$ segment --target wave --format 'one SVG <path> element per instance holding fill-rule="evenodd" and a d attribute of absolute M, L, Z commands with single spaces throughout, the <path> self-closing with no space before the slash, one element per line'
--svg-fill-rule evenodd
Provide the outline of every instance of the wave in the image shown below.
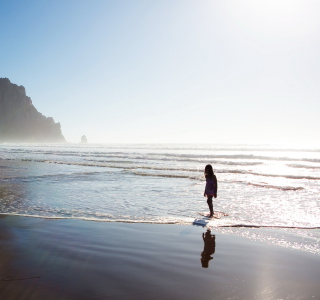
<path fill-rule="evenodd" d="M 64 174 L 63 173 L 57 174 L 51 174 L 41 175 L 23 176 L 17 176 L 5 177 L 1 177 L 0 179 L 5 181 L 12 180 L 21 180 L 25 182 L 28 181 L 43 179 L 52 178 L 70 177 L 79 176 L 83 176 L 99 174 L 99 172 L 74 172 L 76 173 L 72 173 Z"/>
<path fill-rule="evenodd" d="M 238 170 L 217 170 L 216 173 L 234 173 L 238 174 L 251 175 L 267 177 L 278 177 L 290 179 L 296 179 L 301 180 L 299 179 L 316 180 L 320 180 L 320 177 L 312 176 L 301 175 L 297 175 L 273 174 L 267 174 L 254 172 L 250 171 Z"/>
<path fill-rule="evenodd" d="M 100 157 L 107 158 L 114 158 L 114 160 L 87 159 L 84 157 L 92 157 L 92 155 L 79 155 L 87 161 L 103 163 L 119 162 L 135 163 L 135 160 L 146 161 L 164 161 L 171 162 L 169 161 L 176 162 L 188 162 L 209 163 L 217 165 L 221 165 L 250 166 L 254 166 L 263 164 L 263 162 L 250 162 L 236 161 L 238 162 L 230 161 L 217 160 L 207 159 L 188 159 L 180 158 L 174 159 L 162 157 L 161 158 L 153 157 L 147 157 L 139 155 L 140 156 L 128 156 L 124 155 L 110 156 L 104 155 Z M 26 161 L 45 162 L 49 162 L 53 159 L 38 159 L 24 158 L 20 160 Z M 6 160 L 14 160 L 14 158 L 6 158 Z M 60 155 L 63 156 L 69 156 L 67 155 Z M 4 160 L 2 157 L 0 160 Z M 123 159 L 121 162 L 119 159 Z"/>
<path fill-rule="evenodd" d="M 304 188 L 302 187 L 298 187 L 282 186 L 278 186 L 265 184 L 251 183 L 246 183 L 249 185 L 265 188 L 277 189 L 285 191 L 291 191 L 304 190 Z"/>
<path fill-rule="evenodd" d="M 292 164 L 288 164 L 287 166 L 294 168 L 299 168 L 310 169 L 319 170 L 320 168 L 320 166 L 312 166 L 308 165 Z"/>
<path fill-rule="evenodd" d="M 162 174 L 141 172 L 137 171 L 133 171 L 132 173 L 136 175 L 143 176 L 161 177 L 172 178 L 186 178 L 190 179 L 201 180 L 203 176 L 202 175 L 196 176 L 189 175 L 177 174 L 178 175 L 172 174 Z"/>
<path fill-rule="evenodd" d="M 76 216 L 46 216 L 34 214 L 21 213 L 0 213 L 0 215 L 5 216 L 14 216 L 34 218 L 38 218 L 52 220 L 62 220 L 66 219 L 71 220 L 78 220 L 98 222 L 117 223 L 152 224 L 162 224 L 185 225 L 191 225 L 204 227 L 211 228 L 224 228 L 228 227 L 233 228 L 271 228 L 294 229 L 300 229 L 311 230 L 320 229 L 320 224 L 319 226 L 285 225 L 254 224 L 248 222 L 244 222 L 240 220 L 235 220 L 226 218 L 222 219 L 215 219 L 214 221 L 206 219 L 195 219 L 191 217 L 176 218 L 160 217 L 156 219 L 144 219 L 140 218 L 134 219 L 125 219 L 117 218 L 111 219 L 94 217 Z"/>
<path fill-rule="evenodd" d="M 37 149 L 55 148 L 64 149 L 91 149 L 112 149 L 153 150 L 158 150 L 162 151 L 166 150 L 173 151 L 190 151 L 188 150 L 197 151 L 247 151 L 254 152 L 252 151 L 271 152 L 320 152 L 320 148 L 316 146 L 311 146 L 307 148 L 289 147 L 282 145 L 260 144 L 156 144 L 125 144 L 127 143 L 119 144 L 82 144 L 76 143 L 54 144 L 36 144 L 3 143 L 4 149 L 10 147 L 11 151 L 13 149 L 22 151 L 27 148 L 30 150 Z"/>
<path fill-rule="evenodd" d="M 300 175 L 302 176 L 296 175 L 286 175 L 266 174 L 253 172 L 240 170 L 216 170 L 215 172 L 216 174 L 223 173 L 231 173 L 247 175 L 251 175 L 269 177 L 278 177 L 290 179 L 299 179 L 316 180 L 320 180 L 320 177 L 308 176 Z M 136 175 L 151 176 L 171 177 L 180 178 L 191 178 L 198 179 L 198 178 L 203 176 L 202 171 L 200 176 L 196 176 L 182 175 L 164 174 L 141 172 L 134 172 Z M 156 170 L 162 170 L 173 171 L 176 169 L 163 169 L 151 168 L 149 169 Z M 176 170 L 179 171 L 185 171 L 187 170 L 181 169 Z M 141 169 L 147 169 L 149 168 L 141 167 Z M 137 169 L 135 168 L 130 168 L 133 169 Z M 196 170 L 191 170 L 194 171 Z"/>
<path fill-rule="evenodd" d="M 177 161 L 206 162 L 210 162 L 216 164 L 235 164 L 252 165 L 261 164 L 261 161 L 298 161 L 305 162 L 320 163 L 320 158 L 296 158 L 281 156 L 253 155 L 255 154 L 184 154 L 152 152 L 145 153 L 137 152 L 127 152 L 115 151 L 111 152 L 95 151 L 37 151 L 21 149 L 22 150 L 14 150 L 10 149 L 6 151 L 2 150 L 2 151 L 10 153 L 15 153 L 38 154 L 44 155 L 67 156 L 84 157 L 107 158 L 115 158 L 141 160 Z M 221 161 L 221 159 L 248 160 L 251 162 L 247 162 Z M 188 150 L 187 148 L 182 150 Z"/>
<path fill-rule="evenodd" d="M 276 189 L 284 191 L 293 191 L 304 190 L 304 187 L 280 186 L 273 185 L 267 184 L 254 183 L 245 181 L 230 181 L 233 183 L 241 183 L 258 187 L 272 189 Z M 133 172 L 135 175 L 146 176 L 162 177 L 169 178 L 185 178 L 195 180 L 201 180 L 203 181 L 202 175 L 196 176 L 186 175 L 182 175 L 162 174 L 154 174 L 139 172 Z M 231 182 L 227 180 L 226 180 L 222 180 L 222 182 Z"/>
<path fill-rule="evenodd" d="M 91 160 L 87 160 L 88 162 L 80 162 L 62 161 L 58 161 L 42 159 L 30 159 L 24 158 L 20 160 L 23 161 L 38 162 L 69 165 L 97 167 L 118 168 L 123 169 L 144 169 L 148 170 L 167 171 L 180 171 L 195 172 L 199 172 L 203 173 L 203 170 L 200 171 L 199 168 L 179 168 L 161 167 L 153 166 L 137 165 L 132 165 L 130 166 L 126 165 L 122 165 L 122 163 L 128 163 L 127 161 L 120 161 Z M 216 170 L 217 173 L 242 173 L 242 170 Z M 133 162 L 129 162 L 129 163 L 134 164 Z"/>
<path fill-rule="evenodd" d="M 135 171 L 131 172 L 135 174 L 135 175 L 144 176 L 162 177 L 169 178 L 185 178 L 195 180 L 204 180 L 202 176 L 203 175 L 196 176 L 180 174 L 179 175 L 169 174 L 163 174 L 147 173 Z M 266 184 L 253 183 L 244 181 L 231 181 L 234 183 L 243 183 L 249 185 L 265 188 L 278 189 L 284 191 L 293 191 L 304 190 L 304 188 L 302 187 L 279 186 L 278 186 Z M 226 182 L 231 182 L 229 181 L 223 181 Z"/>
<path fill-rule="evenodd" d="M 320 163 L 320 159 L 316 158 L 296 158 L 284 157 L 262 156 L 250 154 L 213 154 L 185 154 L 163 153 L 144 153 L 146 154 L 128 153 L 109 152 L 107 153 L 102 153 L 96 154 L 92 153 L 88 154 L 85 154 L 85 156 L 102 157 L 130 158 L 131 159 L 155 160 L 182 161 L 189 161 L 202 162 L 206 161 L 214 163 L 223 163 L 223 161 L 216 161 L 213 159 L 233 159 L 240 160 L 238 159 L 257 160 L 264 160 L 287 161 L 296 161 L 313 162 Z M 256 164 L 260 164 L 263 162 L 254 162 Z M 249 164 L 254 163 L 252 162 L 243 162 Z M 236 164 L 240 162 L 229 162 Z M 84 156 L 83 153 L 81 156 Z"/>
<path fill-rule="evenodd" d="M 37 159 L 20 159 L 23 161 L 31 161 L 56 164 L 71 165 L 93 167 L 108 168 L 112 168 L 121 169 L 127 171 L 132 171 L 135 175 L 144 176 L 168 177 L 171 178 L 186 178 L 199 180 L 203 180 L 203 173 L 199 169 L 193 168 L 181 168 L 159 167 L 155 166 L 133 165 L 124 165 L 112 163 L 106 163 L 82 162 L 60 161 L 45 160 Z M 320 180 L 320 177 L 303 175 L 270 174 L 261 173 L 244 170 L 226 169 L 216 169 L 215 172 L 217 174 L 235 174 L 250 175 L 266 177 L 275 178 L 282 178 L 298 180 Z M 199 173 L 199 175 L 191 174 L 184 174 L 156 173 L 137 171 L 139 170 L 146 170 L 168 172 L 186 172 Z M 298 190 L 304 188 L 288 187 L 280 187 L 284 190 Z M 275 186 L 268 185 L 265 187 L 272 188 L 280 188 Z"/>
<path fill-rule="evenodd" d="M 227 227 L 232 228 L 272 228 L 293 229 L 320 229 L 320 224 L 319 226 L 315 226 L 285 225 L 281 225 L 259 224 L 255 224 L 248 222 L 244 222 L 240 220 L 226 219 L 215 219 L 214 221 L 207 219 L 196 219 L 193 221 L 193 225 L 210 228 L 223 228 Z"/>
<path fill-rule="evenodd" d="M 111 219 L 96 217 L 74 216 L 46 216 L 34 214 L 22 213 L 0 213 L 0 215 L 7 216 L 16 216 L 23 217 L 38 218 L 52 220 L 56 220 L 71 219 L 88 221 L 101 222 L 105 222 L 132 223 L 155 224 L 170 224 L 185 225 L 189 225 L 193 223 L 193 218 L 160 218 L 156 220 L 139 218 L 135 219 L 127 219 L 117 218 Z"/>
<path fill-rule="evenodd" d="M 320 229 L 320 226 L 298 226 L 280 225 L 264 225 L 246 224 L 232 224 L 228 225 L 221 225 L 216 227 L 237 227 L 256 228 L 274 228 L 291 229 Z"/>
<path fill-rule="evenodd" d="M 162 159 L 156 158 L 136 157 L 115 157 L 118 158 L 127 159 L 131 159 L 147 161 L 160 161 L 158 160 L 165 161 L 169 161 L 190 162 L 209 163 L 213 164 L 218 165 L 216 164 L 229 165 L 250 166 L 254 166 L 263 164 L 263 162 L 242 162 L 236 161 L 238 162 L 230 161 L 215 160 L 207 159 L 203 159 L 199 160 L 195 159 L 189 160 L 191 159 L 172 159 L 160 158 Z M 87 161 L 108 162 L 116 162 L 113 160 L 105 160 L 87 159 Z M 130 160 L 128 162 L 132 162 L 134 161 Z"/>

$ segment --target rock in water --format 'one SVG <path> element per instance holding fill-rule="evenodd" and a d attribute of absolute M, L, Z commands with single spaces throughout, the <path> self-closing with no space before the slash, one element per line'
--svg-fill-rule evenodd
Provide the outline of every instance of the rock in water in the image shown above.
<path fill-rule="evenodd" d="M 46 117 L 39 112 L 37 110 L 33 105 L 30 97 L 26 96 L 25 88 L 23 86 L 19 86 L 10 82 L 9 78 L 0 78 L 0 142 L 65 142 L 64 136 L 62 135 L 60 123 L 55 123 L 52 117 Z"/>
<path fill-rule="evenodd" d="M 85 135 L 84 134 L 81 138 L 81 143 L 88 143 L 87 139 Z"/>

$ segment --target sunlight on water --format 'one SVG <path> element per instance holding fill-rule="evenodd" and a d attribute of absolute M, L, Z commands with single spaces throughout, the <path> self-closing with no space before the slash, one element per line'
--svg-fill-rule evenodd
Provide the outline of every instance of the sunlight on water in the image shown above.
<path fill-rule="evenodd" d="M 14 214 L 50 218 L 78 218 L 87 220 L 108 221 L 190 224 L 199 217 L 199 212 L 208 210 L 206 200 L 203 196 L 204 184 L 203 169 L 208 162 L 213 165 L 219 184 L 218 198 L 214 200 L 214 209 L 228 213 L 228 217 L 212 221 L 210 226 L 269 226 L 311 228 L 320 226 L 320 149 L 276 149 L 270 146 L 180 145 L 80 145 L 67 144 L 61 145 L 25 145 L 1 144 L 0 149 L 0 213 L 5 214 Z M 319 241 L 319 230 L 309 230 L 302 239 L 299 231 L 299 242 L 304 250 L 309 247 L 303 241 L 308 239 Z M 266 234 L 260 234 L 260 239 L 269 239 Z"/>

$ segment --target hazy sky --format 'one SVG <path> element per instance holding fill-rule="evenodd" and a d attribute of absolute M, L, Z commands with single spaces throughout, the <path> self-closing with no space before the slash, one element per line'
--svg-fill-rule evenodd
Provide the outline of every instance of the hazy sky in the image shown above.
<path fill-rule="evenodd" d="M 27 94 L 40 112 L 61 123 L 64 136 L 71 142 L 79 142 L 81 135 L 85 134 L 90 142 L 108 142 L 231 143 L 252 143 L 289 142 L 306 143 L 319 141 L 320 115 L 320 1 L 270 0 L 264 1 L 226 0 L 58 0 L 0 0 L 0 77 L 8 77 L 13 83 L 25 86 Z"/>

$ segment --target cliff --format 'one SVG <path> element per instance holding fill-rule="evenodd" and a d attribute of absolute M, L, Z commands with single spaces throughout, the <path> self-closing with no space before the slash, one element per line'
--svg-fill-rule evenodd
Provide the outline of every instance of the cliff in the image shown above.
<path fill-rule="evenodd" d="M 65 142 L 65 139 L 62 134 L 60 123 L 55 123 L 52 117 L 46 117 L 39 112 L 37 110 L 33 105 L 30 97 L 26 96 L 26 92 L 24 87 L 11 83 L 8 78 L 0 78 L 0 142 Z"/>

